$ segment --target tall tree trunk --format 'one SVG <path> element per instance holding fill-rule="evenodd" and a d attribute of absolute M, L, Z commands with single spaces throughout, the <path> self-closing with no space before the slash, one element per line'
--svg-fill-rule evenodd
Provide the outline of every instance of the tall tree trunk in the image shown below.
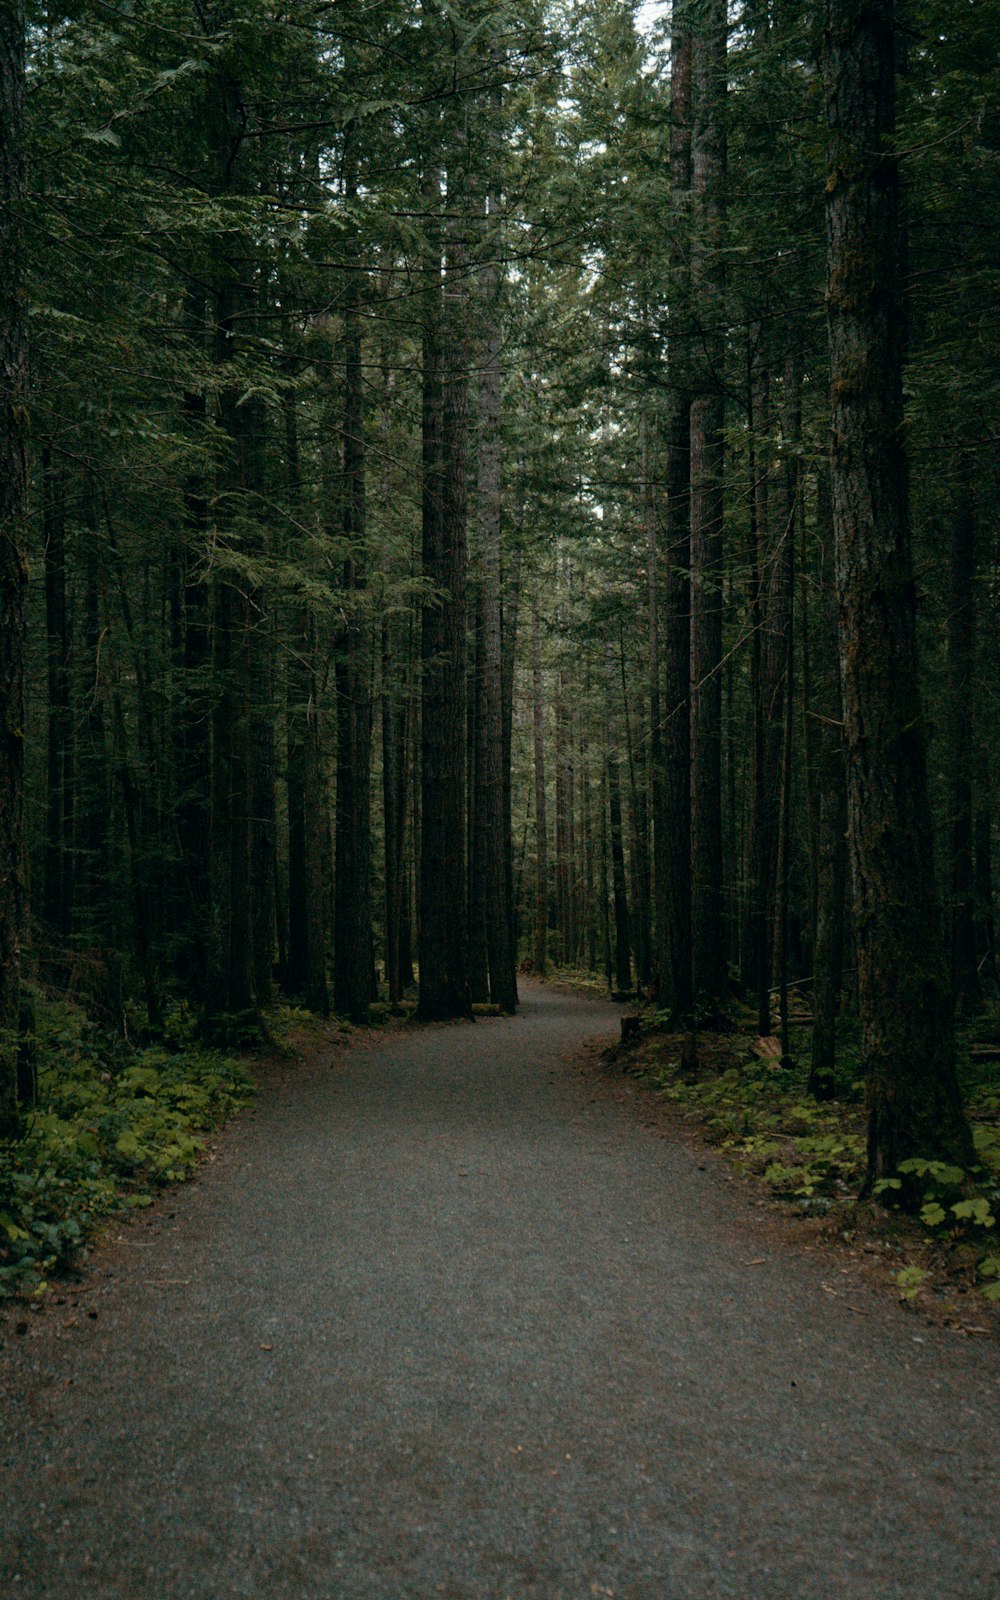
<path fill-rule="evenodd" d="M 141 798 L 134 778 L 128 750 L 125 720 L 120 692 L 116 688 L 112 694 L 113 740 L 116 774 L 121 795 L 126 828 L 129 874 L 134 920 L 133 931 L 134 949 L 142 983 L 149 1027 L 157 1034 L 163 1031 L 163 1016 L 155 968 L 155 960 L 150 937 L 151 903 L 140 857 L 143 846 L 143 823 Z"/>
<path fill-rule="evenodd" d="M 233 1037 L 259 1017 L 253 979 L 251 864 L 251 688 L 252 654 L 250 600 L 246 585 L 225 566 L 225 556 L 213 586 L 213 674 L 216 696 L 212 716 L 211 860 L 212 884 L 212 921 L 211 976 L 206 1001 L 205 1024 L 207 1031 Z M 216 478 L 215 518 L 223 549 L 232 548 L 236 536 L 231 530 L 234 506 L 245 490 L 247 466 L 246 414 L 241 411 L 234 375 L 226 374 L 219 404 L 223 449 Z M 220 367 L 232 360 L 234 301 L 226 290 L 218 296 L 217 350 Z"/>
<path fill-rule="evenodd" d="M 486 1002 L 489 997 L 489 961 L 486 918 L 485 879 L 482 863 L 479 781 L 480 761 L 485 758 L 486 712 L 482 697 L 481 683 L 484 621 L 477 557 L 474 551 L 469 561 L 474 574 L 470 597 L 470 628 L 473 659 L 467 682 L 467 843 L 470 991 L 473 1002 Z"/>
<path fill-rule="evenodd" d="M 253 450 L 251 417 L 257 407 L 243 405 L 237 330 L 243 328 L 249 300 L 237 266 L 238 240 L 220 238 L 214 262 L 212 355 L 218 379 L 218 450 L 213 511 L 216 550 L 212 616 L 212 659 L 215 696 L 211 720 L 212 755 L 210 840 L 211 858 L 211 936 L 203 1024 L 206 1031 L 231 1038 L 261 1020 L 254 991 L 250 841 L 251 835 L 250 748 L 252 651 L 250 597 L 244 576 L 233 569 L 232 556 L 242 554 L 237 515 L 245 510 Z M 246 124 L 237 83 L 221 71 L 215 82 L 213 148 L 217 193 L 235 193 Z"/>
<path fill-rule="evenodd" d="M 561 666 L 556 675 L 554 760 L 555 766 L 555 908 L 560 963 L 565 965 L 568 961 L 569 894 L 568 807 L 566 788 L 564 681 Z"/>
<path fill-rule="evenodd" d="M 385 933 L 387 978 L 390 1002 L 395 1006 L 402 998 L 408 978 L 403 969 L 403 951 L 408 945 L 408 912 L 405 851 L 408 751 L 407 694 L 395 662 L 393 650 L 393 618 L 387 615 L 383 624 L 382 697 L 383 801 L 385 864 Z"/>
<path fill-rule="evenodd" d="M 646 541 L 647 589 L 647 667 L 650 715 L 649 763 L 650 791 L 649 869 L 650 873 L 649 908 L 651 931 L 649 956 L 650 976 L 655 996 L 662 994 L 666 928 L 660 928 L 660 919 L 665 916 L 665 851 L 657 847 L 658 832 L 666 832 L 667 818 L 663 750 L 660 637 L 660 558 L 658 534 L 658 511 L 649 415 L 644 408 L 641 418 L 642 493 Z"/>
<path fill-rule="evenodd" d="M 477 614 L 481 620 L 481 651 L 477 676 L 476 827 L 477 874 L 481 874 L 491 1001 L 507 1013 L 516 1008 L 516 979 L 510 935 L 512 909 L 508 903 L 505 837 L 502 623 L 501 612 L 501 335 L 498 319 L 500 276 L 495 260 L 489 260 L 479 273 L 480 305 L 486 325 L 481 343 L 478 407 L 478 474 L 477 497 L 478 573 Z M 487 216 L 497 211 L 497 200 L 487 200 Z"/>
<path fill-rule="evenodd" d="M 276 879 L 275 874 L 277 842 L 275 708 L 275 667 L 272 617 L 263 610 L 265 602 L 257 590 L 258 609 L 251 635 L 251 684 L 252 706 L 250 730 L 251 796 L 251 828 L 250 855 L 254 990 L 258 1005 L 269 1005 L 273 998 L 273 977 L 277 936 Z"/>
<path fill-rule="evenodd" d="M 464 328 L 464 250 L 455 236 L 450 241 L 443 319 L 437 252 L 432 250 L 424 329 L 423 428 L 423 572 L 436 594 L 422 609 L 422 657 L 420 909 L 420 971 L 419 1016 L 425 1020 L 471 1015 L 465 856 L 466 758 L 466 637 L 468 397 L 467 355 Z"/>
<path fill-rule="evenodd" d="M 602 764 L 600 841 L 601 839 L 599 900 L 603 961 L 606 981 L 609 992 L 614 988 L 614 972 L 609 913 L 609 846 L 608 842 L 609 784 L 608 764 L 606 757 Z"/>
<path fill-rule="evenodd" d="M 650 913 L 649 904 L 650 882 L 648 855 L 648 813 L 642 775 L 637 771 L 636 741 L 633 735 L 631 713 L 628 698 L 628 678 L 623 630 L 619 629 L 619 657 L 629 778 L 628 799 L 633 914 L 632 919 L 632 936 L 635 953 L 636 977 L 637 985 L 648 984 L 650 977 Z"/>
<path fill-rule="evenodd" d="M 43 910 L 45 921 L 54 932 L 64 938 L 70 931 L 72 903 L 72 817 L 74 785 L 72 758 L 73 739 L 70 694 L 70 635 L 66 588 L 65 485 L 62 473 L 53 466 L 51 450 L 46 446 L 42 455 L 42 477 L 48 704 L 45 867 Z"/>
<path fill-rule="evenodd" d="M 336 655 L 337 723 L 336 841 L 335 852 L 334 1004 L 336 1011 L 359 1023 L 368 1019 L 372 990 L 371 866 L 370 808 L 372 717 L 371 688 L 371 628 L 365 604 L 367 551 L 364 413 L 359 274 L 351 270 L 347 275 L 343 328 L 345 372 L 341 527 L 349 552 L 343 571 L 348 616 Z M 357 197 L 357 157 L 350 155 L 345 187 L 349 201 Z M 348 136 L 352 144 L 356 135 L 353 127 Z"/>
<path fill-rule="evenodd" d="M 578 869 L 576 847 L 574 732 L 576 694 L 570 691 L 568 682 L 564 679 L 563 708 L 564 725 L 563 758 L 564 763 L 563 786 L 565 809 L 565 829 L 564 833 L 566 857 L 565 886 L 566 928 L 565 938 L 566 958 L 570 965 L 575 965 L 578 957 Z"/>
<path fill-rule="evenodd" d="M 750 470 L 748 576 L 751 635 L 750 691 L 751 701 L 751 783 L 747 861 L 748 902 L 744 947 L 757 1008 L 757 1031 L 762 1036 L 769 1036 L 771 1027 L 770 988 L 770 952 L 767 938 L 771 848 L 769 805 L 771 790 L 768 776 L 764 673 L 764 634 L 766 607 L 764 583 L 767 556 L 769 517 L 768 375 L 760 351 L 751 351 L 748 378 L 748 407 L 750 442 Z"/>
<path fill-rule="evenodd" d="M 188 921 L 180 970 L 194 993 L 203 995 L 209 959 L 211 861 L 210 856 L 211 688 L 209 683 L 212 648 L 211 625 L 211 586 L 204 579 L 201 568 L 208 547 L 209 507 L 205 476 L 201 469 L 193 466 L 184 484 L 184 535 L 179 562 L 180 640 L 176 659 L 177 687 L 177 837 L 188 904 Z M 184 417 L 198 448 L 205 448 L 207 410 L 204 392 L 188 392 L 184 397 Z M 204 313 L 200 307 L 197 331 L 201 331 Z"/>
<path fill-rule="evenodd" d="M 544 977 L 547 968 L 549 881 L 544 736 L 540 614 L 536 599 L 532 614 L 532 692 L 536 853 L 533 967 L 537 975 Z"/>
<path fill-rule="evenodd" d="M 892 0 L 827 0 L 824 66 L 828 142 L 827 217 L 827 308 L 831 374 L 832 479 L 848 785 L 849 846 L 854 893 L 863 1060 L 868 1085 L 868 1189 L 910 1157 L 943 1157 L 965 1167 L 973 1154 L 957 1082 L 951 1003 L 933 865 L 933 841 L 919 691 L 902 392 L 904 325 L 900 262 L 899 171 L 892 145 L 894 133 L 894 17 Z"/>
<path fill-rule="evenodd" d="M 14 0 L 0 11 L 0 1139 L 14 1134 L 17 1124 L 17 1072 L 22 1021 L 21 961 L 26 912 L 24 813 L 25 636 L 28 571 L 26 553 L 28 483 L 26 454 L 27 350 L 24 291 L 23 218 L 26 183 L 24 148 L 25 18 L 22 0 Z"/>
<path fill-rule="evenodd" d="M 508 930 L 509 959 L 514 1001 L 517 1002 L 518 920 L 518 904 L 514 881 L 512 806 L 512 769 L 514 686 L 521 590 L 522 549 L 518 543 L 505 576 L 504 605 L 501 617 L 501 684 L 504 866 L 509 925 Z"/>
<path fill-rule="evenodd" d="M 99 572 L 96 552 L 90 547 L 85 558 L 79 700 L 85 709 L 78 737 L 78 794 L 76 843 L 79 890 L 74 930 L 97 948 L 107 942 L 110 913 L 107 889 L 110 880 L 108 838 L 111 798 L 104 716 L 104 692 L 101 674 L 100 643 L 102 636 Z"/>
<path fill-rule="evenodd" d="M 992 861 L 992 813 L 990 803 L 990 791 L 981 779 L 975 821 L 975 859 L 977 918 L 981 942 L 981 965 L 984 978 L 995 985 L 997 978 L 996 941 Z"/>
<path fill-rule="evenodd" d="M 326 1015 L 329 1003 L 326 981 L 322 822 L 317 809 L 323 789 L 320 766 L 322 751 L 316 660 L 317 645 L 315 624 L 309 604 L 296 605 L 292 623 L 292 641 L 286 680 L 287 873 L 288 939 L 283 985 L 289 993 L 303 995 L 309 1008 Z M 286 485 L 290 513 L 301 526 L 303 514 L 298 419 L 295 394 L 287 394 L 284 410 Z"/>
<path fill-rule="evenodd" d="M 700 326 L 690 417 L 691 551 L 691 728 L 692 749 L 691 852 L 693 889 L 692 936 L 693 983 L 699 1008 L 707 1017 L 719 1012 L 726 990 L 722 798 L 723 471 L 725 266 L 722 250 L 725 211 L 727 10 L 725 0 L 708 0 L 699 8 L 693 34 L 692 73 L 694 109 L 692 143 L 693 227 L 692 254 L 692 291 L 697 301 Z"/>
<path fill-rule="evenodd" d="M 669 253 L 672 316 L 678 324 L 670 335 L 666 427 L 666 513 L 667 553 L 664 607 L 664 698 L 663 702 L 661 802 L 654 820 L 654 848 L 658 862 L 656 911 L 659 1000 L 684 1022 L 693 1012 L 692 970 L 690 642 L 691 589 L 690 500 L 690 306 L 686 241 L 691 182 L 691 71 L 692 43 L 689 0 L 674 0 L 672 13 L 670 163 L 672 206 L 672 234 Z"/>
<path fill-rule="evenodd" d="M 970 461 L 963 457 L 957 464 L 954 506 L 951 525 L 947 650 L 951 829 L 950 848 L 950 941 L 952 986 L 956 1005 L 962 1013 L 976 1012 L 983 1005 L 977 957 L 973 852 L 973 709 L 975 637 L 976 510 Z"/>
<path fill-rule="evenodd" d="M 792 791 L 795 552 L 798 518 L 802 364 L 801 348 L 797 343 L 785 360 L 780 411 L 782 457 L 778 476 L 777 517 L 779 540 L 773 563 L 768 614 L 771 660 L 769 665 L 771 736 L 774 751 L 765 754 L 776 775 L 775 809 L 777 822 L 775 842 L 774 899 L 769 908 L 772 918 L 772 970 L 778 983 L 780 1031 L 783 1057 L 790 1055 L 788 1001 Z"/>
<path fill-rule="evenodd" d="M 817 623 L 818 658 L 823 664 L 815 698 L 816 717 L 818 721 L 816 782 L 819 793 L 816 820 L 817 885 L 813 961 L 813 1003 L 814 1021 L 808 1090 L 816 1099 L 831 1099 L 835 1089 L 836 1047 L 836 1021 L 843 979 L 844 926 L 847 865 L 847 807 L 839 665 L 837 661 L 837 600 L 830 522 L 829 479 L 821 470 L 817 511 L 818 533 L 821 541 L 820 608 Z"/>
<path fill-rule="evenodd" d="M 585 957 L 588 970 L 594 972 L 597 968 L 598 915 L 595 882 L 596 856 L 594 833 L 591 765 L 585 756 L 581 763 L 583 780 L 581 817 L 584 843 L 584 884 L 587 911 L 586 922 L 586 946 Z"/>
<path fill-rule="evenodd" d="M 632 985 L 630 945 L 631 941 L 624 844 L 619 759 L 620 732 L 615 690 L 614 644 L 609 640 L 606 647 L 605 668 L 607 743 L 606 756 L 610 850 L 615 931 L 615 986 L 617 991 L 628 992 Z"/>

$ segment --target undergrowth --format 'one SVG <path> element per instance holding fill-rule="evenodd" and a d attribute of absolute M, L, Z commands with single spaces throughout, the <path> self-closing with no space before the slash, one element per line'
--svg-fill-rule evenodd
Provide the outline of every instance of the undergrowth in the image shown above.
<path fill-rule="evenodd" d="M 847 1028 L 838 1063 L 837 1098 L 821 1104 L 806 1092 L 810 1028 L 793 1028 L 789 1062 L 758 1058 L 747 1033 L 700 1035 L 698 1071 L 685 1071 L 682 1062 L 683 1036 L 656 1030 L 659 1017 L 645 1017 L 637 1049 L 616 1052 L 626 1069 L 684 1111 L 729 1158 L 736 1170 L 763 1183 L 773 1196 L 803 1215 L 829 1214 L 843 1231 L 856 1220 L 858 1193 L 864 1180 L 866 1151 L 864 1099 L 856 1039 Z M 900 1229 L 938 1261 L 960 1249 L 970 1266 L 979 1294 L 1000 1303 L 1000 1240 L 996 1238 L 1000 1207 L 1000 1086 L 995 1069 L 962 1053 L 961 1074 L 978 1159 L 966 1170 L 930 1159 L 903 1162 L 899 1174 L 877 1186 L 879 1203 L 891 1213 L 897 1209 L 894 1195 L 916 1183 L 920 1192 L 916 1216 L 897 1218 Z M 915 1299 L 932 1276 L 930 1268 L 909 1263 L 896 1274 L 897 1287 L 904 1299 Z"/>
<path fill-rule="evenodd" d="M 245 1064 L 231 1056 L 196 1044 L 191 1020 L 179 1010 L 169 1018 L 163 1042 L 142 1047 L 100 1031 L 74 1003 L 38 996 L 36 1006 L 39 1088 L 37 1105 L 28 1113 L 22 1138 L 0 1146 L 0 1297 L 22 1294 L 44 1295 L 50 1277 L 70 1265 L 102 1219 L 116 1212 L 150 1205 L 155 1188 L 190 1177 L 211 1129 L 252 1097 L 253 1083 Z"/>

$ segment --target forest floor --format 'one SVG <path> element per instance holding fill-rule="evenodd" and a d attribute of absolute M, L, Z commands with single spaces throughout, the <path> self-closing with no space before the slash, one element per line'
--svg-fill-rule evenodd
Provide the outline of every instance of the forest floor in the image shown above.
<path fill-rule="evenodd" d="M 817 1103 L 806 1089 L 812 1023 L 792 1027 L 794 1058 L 786 1067 L 758 1048 L 764 1043 L 736 1012 L 725 1031 L 698 1034 L 693 1067 L 683 1059 L 688 1037 L 659 1025 L 654 1010 L 623 1008 L 638 1026 L 628 1039 L 584 1048 L 576 1063 L 594 1093 L 629 1107 L 646 1127 L 723 1159 L 730 1178 L 739 1181 L 750 1204 L 770 1211 L 777 1225 L 786 1225 L 795 1240 L 827 1248 L 833 1258 L 850 1257 L 868 1280 L 914 1314 L 965 1337 L 1000 1337 L 1000 1258 L 995 1219 L 1000 1212 L 1000 1101 L 993 1064 L 984 1067 L 964 1049 L 960 1064 L 980 1164 L 969 1174 L 954 1168 L 933 1168 L 922 1180 L 923 1204 L 915 1215 L 897 1208 L 891 1188 L 879 1199 L 858 1199 L 865 1172 L 866 1134 L 862 1082 L 850 1083 L 850 1049 L 845 1049 L 837 1099 Z M 593 986 L 577 974 L 564 973 L 554 980 L 566 992 L 593 993 Z M 986 1026 L 992 1037 L 998 1027 L 995 1019 Z"/>
<path fill-rule="evenodd" d="M 965 1339 L 904 1312 L 866 1282 L 856 1263 L 759 1209 L 717 1155 L 667 1126 L 644 1127 L 641 1094 L 580 1063 L 585 1041 L 615 1039 L 620 1007 L 527 984 L 518 1017 L 358 1036 L 344 1052 L 309 1051 L 303 1065 L 269 1068 L 254 1108 L 228 1128 L 194 1182 L 170 1192 L 94 1252 L 76 1293 L 3 1325 L 0 1363 L 0 1594 L 41 1600 L 575 1600 L 830 1600 L 995 1600 L 1000 1581 L 995 1505 L 1000 1479 L 1000 1352 L 990 1339 Z"/>

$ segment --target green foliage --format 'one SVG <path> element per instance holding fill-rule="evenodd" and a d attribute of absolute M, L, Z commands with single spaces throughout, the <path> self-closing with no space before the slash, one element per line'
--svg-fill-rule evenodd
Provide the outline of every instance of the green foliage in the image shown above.
<path fill-rule="evenodd" d="M 50 1274 L 71 1262 L 101 1219 L 116 1211 L 152 1204 L 150 1189 L 189 1178 L 204 1148 L 206 1132 L 250 1099 L 253 1083 L 241 1062 L 189 1042 L 171 1051 L 161 1046 L 134 1050 L 99 1034 L 74 1005 L 45 1003 L 38 1006 L 39 1100 L 21 1141 L 0 1147 L 0 1295 L 43 1292 Z"/>
<path fill-rule="evenodd" d="M 901 1269 L 896 1275 L 896 1283 L 900 1289 L 902 1298 L 912 1302 L 917 1296 L 928 1276 L 927 1271 L 916 1265 L 910 1265 Z"/>
<path fill-rule="evenodd" d="M 805 1097 L 803 1068 L 779 1068 L 755 1059 L 741 1066 L 732 1065 L 701 1081 L 689 1082 L 677 1077 L 678 1059 L 668 1059 L 651 1067 L 645 1076 L 672 1100 L 687 1106 L 705 1124 L 711 1137 L 735 1157 L 741 1170 L 758 1174 L 777 1196 L 793 1201 L 803 1210 L 821 1209 L 859 1186 L 863 1174 L 865 1142 L 860 1127 L 854 1125 L 855 1113 L 838 1104 L 820 1105 Z"/>
<path fill-rule="evenodd" d="M 837 1211 L 845 1219 L 853 1208 L 867 1169 L 863 1109 L 852 1087 L 854 1059 L 843 1051 L 837 1074 L 843 1097 L 828 1103 L 816 1103 L 805 1093 L 806 1069 L 741 1057 L 745 1038 L 702 1034 L 699 1041 L 700 1075 L 693 1079 L 681 1075 L 681 1036 L 672 1033 L 644 1034 L 641 1050 L 632 1058 L 636 1074 L 702 1125 L 710 1138 L 734 1159 L 738 1170 L 761 1180 L 773 1195 L 803 1213 Z M 896 1202 L 907 1200 L 898 1226 L 913 1227 L 905 1218 L 915 1209 L 925 1234 L 924 1242 L 984 1252 L 979 1261 L 980 1293 L 993 1302 L 1000 1301 L 1000 1256 L 995 1253 L 996 1226 L 1000 1211 L 1000 1095 L 989 1067 L 974 1061 L 962 1064 L 978 1162 L 968 1170 L 926 1157 L 903 1161 L 897 1173 L 875 1185 L 875 1196 L 891 1210 L 901 1210 Z M 932 1274 L 921 1265 L 905 1265 L 894 1278 L 904 1299 L 913 1301 Z M 647 1026 L 656 1026 L 657 1015 L 647 1018 Z"/>
<path fill-rule="evenodd" d="M 988 1169 L 978 1166 L 970 1171 L 948 1163 L 920 1158 L 911 1158 L 899 1164 L 899 1176 L 882 1180 L 874 1187 L 878 1196 L 887 1197 L 908 1187 L 906 1180 L 920 1182 L 920 1217 L 925 1226 L 932 1228 L 967 1226 L 970 1230 L 994 1228 L 996 1221 L 994 1205 L 1000 1191 L 996 1182 L 991 1182 Z M 993 1148 L 994 1129 L 978 1128 L 979 1148 Z M 983 1188 L 981 1193 L 971 1192 Z"/>
<path fill-rule="evenodd" d="M 990 1301 L 1000 1301 L 1000 1256 L 994 1256 L 985 1257 L 979 1264 L 979 1273 L 982 1278 L 988 1280 L 980 1291 Z"/>

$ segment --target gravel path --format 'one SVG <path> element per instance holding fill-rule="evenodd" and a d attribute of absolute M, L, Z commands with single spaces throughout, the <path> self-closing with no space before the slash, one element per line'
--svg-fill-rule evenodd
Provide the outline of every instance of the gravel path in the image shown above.
<path fill-rule="evenodd" d="M 852 1311 L 821 1288 L 832 1267 L 777 1246 L 712 1162 L 647 1132 L 615 1104 L 592 1103 L 566 1059 L 585 1037 L 618 1031 L 611 1007 L 529 987 L 518 1018 L 402 1033 L 353 1048 L 344 1064 L 274 1094 L 226 1135 L 219 1160 L 101 1258 L 89 1292 L 51 1314 L 77 1326 L 9 1337 L 0 1357 L 0 1595 L 5 1600 L 436 1600 L 705 1600 L 716 1595 L 751 1600 L 998 1600 L 998 1519 L 1000 1360 L 995 1346 L 938 1332 L 852 1285 Z"/>

